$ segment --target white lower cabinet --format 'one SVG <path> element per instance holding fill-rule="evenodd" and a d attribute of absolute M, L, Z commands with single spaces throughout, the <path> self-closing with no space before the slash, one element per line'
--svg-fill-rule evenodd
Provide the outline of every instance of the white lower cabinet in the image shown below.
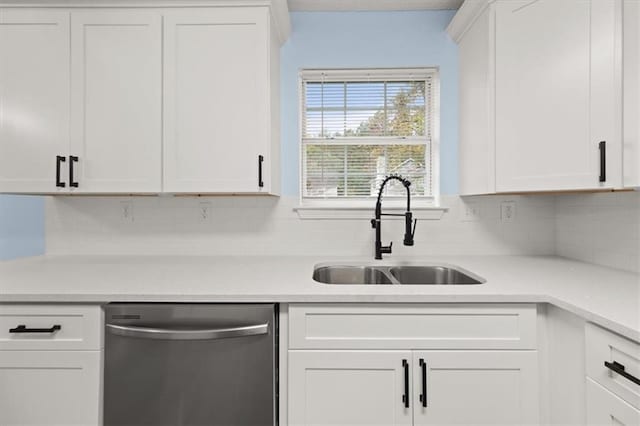
<path fill-rule="evenodd" d="M 290 425 L 386 425 L 411 425 L 413 419 L 412 406 L 406 407 L 402 397 L 410 397 L 405 391 L 405 367 L 410 373 L 411 351 L 294 351 L 289 354 L 289 389 Z M 410 383 L 412 376 L 407 374 Z"/>
<path fill-rule="evenodd" d="M 401 425 L 488 424 L 493 425 L 536 424 L 538 420 L 537 371 L 537 353 L 533 351 L 344 351 L 292 351 L 289 356 L 290 425 Z"/>
<path fill-rule="evenodd" d="M 349 305 L 297 304 L 288 306 L 288 322 L 285 331 L 288 350 L 287 410 L 288 424 L 292 426 L 407 425 L 486 424 L 496 425 L 539 424 L 538 359 L 535 319 L 536 305 L 366 305 Z M 505 319 L 503 328 L 493 326 L 493 336 L 487 336 L 488 331 L 475 323 L 494 314 L 499 325 L 507 311 L 520 320 L 513 324 Z"/>
<path fill-rule="evenodd" d="M 640 425 L 640 385 L 637 380 L 640 375 L 640 343 L 630 340 L 594 324 L 587 323 L 585 329 L 586 363 L 586 409 L 587 425 Z"/>
<path fill-rule="evenodd" d="M 640 425 L 640 411 L 600 385 L 591 379 L 587 377 L 587 424 L 592 425 L 614 425 L 635 426 Z"/>
<path fill-rule="evenodd" d="M 4 426 L 22 425 L 100 425 L 100 352 L 95 351 L 77 352 L 55 351 L 0 351 L 0 424 Z"/>
<path fill-rule="evenodd" d="M 430 351 L 413 353 L 413 395 L 411 403 L 414 408 L 414 425 L 421 425 L 469 424 L 499 425 L 538 424 L 539 420 L 537 351 Z"/>
<path fill-rule="evenodd" d="M 0 426 L 48 425 L 73 425 L 96 426 L 101 424 L 102 330 L 103 317 L 101 307 L 97 305 L 46 305 L 0 304 Z"/>

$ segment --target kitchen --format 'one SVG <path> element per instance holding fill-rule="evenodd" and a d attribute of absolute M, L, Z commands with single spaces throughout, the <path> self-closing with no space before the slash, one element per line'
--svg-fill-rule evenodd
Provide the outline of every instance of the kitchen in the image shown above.
<path fill-rule="evenodd" d="M 0 425 L 219 424 L 341 425 L 514 424 L 640 424 L 640 4 L 634 0 L 441 1 L 221 0 L 5 0 L 0 3 L 0 193 L 0 311 Z M 400 175 L 409 185 L 393 178 L 379 195 L 380 186 L 388 175 Z"/>

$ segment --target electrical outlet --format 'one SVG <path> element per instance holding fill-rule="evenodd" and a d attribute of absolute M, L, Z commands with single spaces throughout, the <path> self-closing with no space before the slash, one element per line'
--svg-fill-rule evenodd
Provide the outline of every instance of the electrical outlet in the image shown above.
<path fill-rule="evenodd" d="M 501 221 L 504 223 L 511 223 L 515 221 L 516 215 L 516 205 L 515 201 L 505 201 L 501 203 Z"/>
<path fill-rule="evenodd" d="M 478 221 L 480 219 L 481 213 L 479 204 L 474 202 L 467 202 L 462 205 L 461 217 L 461 221 L 468 222 Z"/>
<path fill-rule="evenodd" d="M 120 204 L 120 213 L 121 219 L 123 222 L 132 223 L 134 222 L 134 214 L 133 201 L 131 200 L 127 200 L 125 201 L 121 201 Z"/>
<path fill-rule="evenodd" d="M 198 205 L 198 222 L 201 223 L 207 223 L 211 222 L 211 202 L 200 202 Z"/>

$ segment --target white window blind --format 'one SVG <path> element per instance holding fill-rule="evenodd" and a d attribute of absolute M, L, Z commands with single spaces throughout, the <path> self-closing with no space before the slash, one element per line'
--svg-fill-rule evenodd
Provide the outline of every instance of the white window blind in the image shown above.
<path fill-rule="evenodd" d="M 353 199 L 377 196 L 378 188 L 384 177 L 390 174 L 398 174 L 410 180 L 412 197 L 432 197 L 433 169 L 434 88 L 437 78 L 436 69 L 389 69 L 383 70 L 306 70 L 301 73 L 302 155 L 302 199 Z M 406 191 L 402 184 L 393 180 L 386 187 L 386 196 L 404 196 Z"/>

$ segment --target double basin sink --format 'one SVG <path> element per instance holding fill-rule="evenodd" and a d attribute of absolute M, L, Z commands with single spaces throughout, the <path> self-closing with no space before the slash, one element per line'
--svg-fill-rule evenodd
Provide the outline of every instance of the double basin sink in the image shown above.
<path fill-rule="evenodd" d="M 388 266 L 366 265 L 318 265 L 314 270 L 313 279 L 318 282 L 326 284 L 365 285 L 472 285 L 485 283 L 484 279 L 468 271 L 453 265 L 406 265 Z"/>

